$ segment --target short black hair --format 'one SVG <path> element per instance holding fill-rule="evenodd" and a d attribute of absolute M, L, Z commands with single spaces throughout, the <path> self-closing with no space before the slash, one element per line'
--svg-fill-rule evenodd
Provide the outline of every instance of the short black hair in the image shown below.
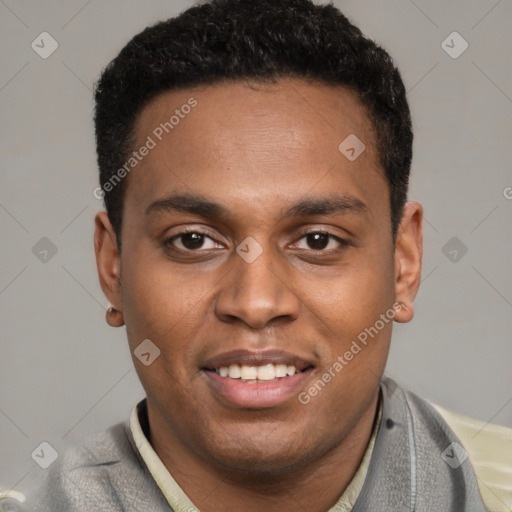
<path fill-rule="evenodd" d="M 380 162 L 385 172 L 389 186 L 392 234 L 395 238 L 406 200 L 412 155 L 412 134 L 410 112 L 401 76 L 387 52 L 365 36 L 333 5 L 317 5 L 309 0 L 209 0 L 188 9 L 178 16 L 149 27 L 131 39 L 115 59 L 106 66 L 95 88 L 95 123 L 97 152 L 101 186 L 108 215 L 116 233 L 120 249 L 124 191 L 127 180 L 122 180 L 114 186 L 104 187 L 125 163 L 134 149 L 134 128 L 137 118 L 144 106 L 158 95 L 166 91 L 230 81 L 275 81 L 282 77 L 303 78 L 331 85 L 341 85 L 355 92 L 367 112 L 375 131 Z"/>

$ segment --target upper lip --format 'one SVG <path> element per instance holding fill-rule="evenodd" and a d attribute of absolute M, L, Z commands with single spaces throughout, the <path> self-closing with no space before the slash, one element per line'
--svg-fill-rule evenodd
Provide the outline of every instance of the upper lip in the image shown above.
<path fill-rule="evenodd" d="M 228 367 L 233 364 L 252 366 L 260 366 L 268 364 L 281 364 L 289 366 L 295 366 L 298 372 L 314 365 L 312 362 L 293 354 L 280 350 L 251 351 L 244 349 L 240 349 L 219 354 L 208 359 L 202 366 L 203 369 L 215 370 L 221 367 Z"/>

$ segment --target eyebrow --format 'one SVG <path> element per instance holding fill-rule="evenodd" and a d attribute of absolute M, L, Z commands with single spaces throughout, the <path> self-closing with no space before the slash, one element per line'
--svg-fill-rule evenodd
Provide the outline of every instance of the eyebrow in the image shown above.
<path fill-rule="evenodd" d="M 284 217 L 303 216 L 318 216 L 323 215 L 328 216 L 347 213 L 367 213 L 367 206 L 360 200 L 353 196 L 347 195 L 341 196 L 335 196 L 324 198 L 308 198 L 301 200 L 290 208 L 284 213 Z"/>
<path fill-rule="evenodd" d="M 318 198 L 312 197 L 306 198 L 299 201 L 286 210 L 283 215 L 284 218 L 294 217 L 317 216 L 333 216 L 338 214 L 353 213 L 367 213 L 367 206 L 360 200 L 354 196 L 346 195 L 336 196 Z M 229 210 L 221 204 L 212 201 L 200 195 L 184 194 L 178 194 L 152 202 L 146 209 L 146 216 L 159 212 L 168 213 L 187 213 L 212 218 L 224 218 L 229 216 Z"/>
<path fill-rule="evenodd" d="M 179 194 L 155 201 L 150 204 L 146 210 L 146 216 L 157 212 L 180 213 L 186 213 L 195 214 L 206 217 L 215 217 L 219 218 L 228 216 L 229 212 L 226 208 L 218 203 L 209 200 L 204 197 L 199 195 L 183 194 Z"/>

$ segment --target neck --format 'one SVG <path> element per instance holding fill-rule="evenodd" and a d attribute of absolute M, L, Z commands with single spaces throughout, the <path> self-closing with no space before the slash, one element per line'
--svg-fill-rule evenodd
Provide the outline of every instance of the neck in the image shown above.
<path fill-rule="evenodd" d="M 173 436 L 164 426 L 160 417 L 149 414 L 149 419 L 151 426 L 151 443 L 165 466 L 188 497 L 203 512 L 216 512 L 220 510 L 243 510 L 247 512 L 258 512 L 264 509 L 267 512 L 295 512 L 299 510 L 307 510 L 313 512 L 324 512 L 334 506 L 351 482 L 361 463 L 369 443 L 378 411 L 379 392 L 354 427 L 338 444 L 316 459 L 297 469 L 293 469 L 278 473 L 263 473 L 245 472 L 220 467 L 201 458 Z M 164 436 L 158 435 L 159 432 L 165 432 Z"/>

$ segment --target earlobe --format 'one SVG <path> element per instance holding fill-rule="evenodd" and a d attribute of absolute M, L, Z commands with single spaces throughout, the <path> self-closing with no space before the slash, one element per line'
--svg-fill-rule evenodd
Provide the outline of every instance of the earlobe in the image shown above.
<path fill-rule="evenodd" d="M 408 202 L 405 206 L 404 211 L 397 235 L 395 245 L 395 299 L 401 306 L 396 309 L 395 321 L 403 323 L 408 322 L 414 317 L 414 306 L 413 301 L 418 291 L 420 285 L 423 247 L 422 222 L 423 216 L 423 208 L 418 202 Z"/>
<path fill-rule="evenodd" d="M 115 328 L 124 324 L 124 319 L 122 315 L 121 304 L 120 260 L 120 255 L 117 246 L 117 241 L 115 232 L 108 217 L 107 212 L 103 211 L 96 214 L 95 223 L 94 243 L 98 275 L 101 287 L 109 302 L 112 306 L 107 310 L 106 317 L 107 323 Z"/>
<path fill-rule="evenodd" d="M 124 325 L 124 318 L 122 312 L 111 306 L 107 309 L 106 313 L 105 318 L 106 316 L 106 322 L 112 327 L 120 327 Z"/>

